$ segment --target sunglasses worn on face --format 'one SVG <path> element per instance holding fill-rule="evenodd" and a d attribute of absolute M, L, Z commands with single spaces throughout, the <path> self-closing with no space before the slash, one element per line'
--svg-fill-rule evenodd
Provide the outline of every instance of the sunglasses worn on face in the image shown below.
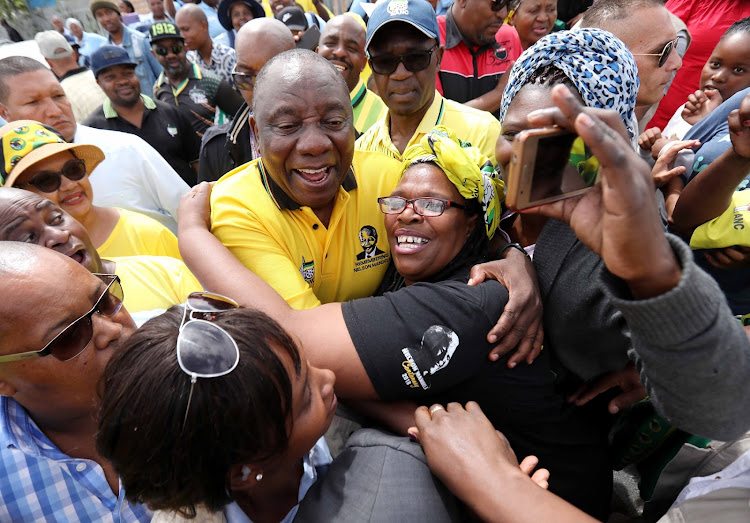
<path fill-rule="evenodd" d="M 659 57 L 658 64 L 659 69 L 664 66 L 670 55 L 673 50 L 678 42 L 679 38 L 678 38 L 666 43 L 664 47 L 660 53 L 634 53 L 633 56 L 655 56 Z"/>
<path fill-rule="evenodd" d="M 72 181 L 78 181 L 84 178 L 86 174 L 86 168 L 85 161 L 81 159 L 71 159 L 64 164 L 61 170 L 57 172 L 49 171 L 42 171 L 33 176 L 28 183 L 17 185 L 18 188 L 25 188 L 31 185 L 45 193 L 52 193 L 58 190 L 62 184 L 61 175 Z"/>
<path fill-rule="evenodd" d="M 176 350 L 179 367 L 191 377 L 191 386 L 183 423 L 184 428 L 187 418 L 194 388 L 197 378 L 211 378 L 224 376 L 232 372 L 239 363 L 239 350 L 235 341 L 227 331 L 212 322 L 216 315 L 226 311 L 235 309 L 240 306 L 232 299 L 221 295 L 208 292 L 196 292 L 190 294 L 187 301 L 183 306 L 183 316 L 177 340 Z"/>
<path fill-rule="evenodd" d="M 253 74 L 245 73 L 236 71 L 236 66 L 234 67 L 231 73 L 234 83 L 237 88 L 241 90 L 245 90 L 249 91 L 254 89 L 254 85 L 257 75 Z"/>
<path fill-rule="evenodd" d="M 493 12 L 497 12 L 502 10 L 503 9 L 508 7 L 510 3 L 510 0 L 492 0 L 492 3 L 491 8 Z"/>
<path fill-rule="evenodd" d="M 183 52 L 185 46 L 179 45 L 174 45 L 169 47 L 157 46 L 153 47 L 155 53 L 160 56 L 167 56 L 171 50 L 172 54 L 178 55 Z"/>
<path fill-rule="evenodd" d="M 369 58 L 369 62 L 372 69 L 376 74 L 389 75 L 396 71 L 399 63 L 403 63 L 405 68 L 411 72 L 418 72 L 424 70 L 429 66 L 433 52 L 439 47 L 436 43 L 431 49 L 424 51 L 418 51 L 396 56 L 392 55 L 387 55 Z"/>
<path fill-rule="evenodd" d="M 116 315 L 121 309 L 124 295 L 118 276 L 110 274 L 94 274 L 101 280 L 107 284 L 107 286 L 90 311 L 77 319 L 65 328 L 40 350 L 0 356 L 0 363 L 9 362 L 51 355 L 61 361 L 68 361 L 77 357 L 89 346 L 93 338 L 93 331 L 92 316 L 96 313 L 109 317 Z"/>
<path fill-rule="evenodd" d="M 381 211 L 385 214 L 399 214 L 405 210 L 408 204 L 411 204 L 415 213 L 425 217 L 436 217 L 442 215 L 448 207 L 453 207 L 464 210 L 465 206 L 449 200 L 444 199 L 424 197 L 413 199 L 407 199 L 400 197 L 382 197 L 378 199 Z"/>

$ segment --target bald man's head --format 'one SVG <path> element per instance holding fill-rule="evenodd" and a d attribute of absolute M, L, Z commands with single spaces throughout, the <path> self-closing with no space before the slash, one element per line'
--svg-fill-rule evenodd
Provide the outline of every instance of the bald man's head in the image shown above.
<path fill-rule="evenodd" d="M 366 58 L 364 50 L 366 31 L 356 19 L 349 15 L 343 14 L 330 19 L 327 23 L 321 35 L 317 52 L 335 66 L 343 77 L 350 91 L 354 90 L 358 83 L 360 75 L 366 63 Z"/>
<path fill-rule="evenodd" d="M 295 49 L 295 41 L 289 29 L 280 21 L 273 18 L 264 17 L 251 20 L 241 27 L 237 34 L 235 42 L 236 62 L 237 60 L 236 71 L 245 74 L 249 77 L 256 77 L 265 64 L 275 56 L 286 51 Z M 239 89 L 247 104 L 251 105 L 253 98 L 253 89 Z"/>
<path fill-rule="evenodd" d="M 208 22 L 207 17 L 203 10 L 195 4 L 188 3 L 181 7 L 175 16 L 175 22 L 184 40 L 188 50 L 197 50 L 201 51 L 205 48 L 207 53 L 211 47 L 211 39 L 208 28 Z"/>
<path fill-rule="evenodd" d="M 272 106 L 270 95 L 278 88 L 287 87 L 291 89 L 304 90 L 309 88 L 304 79 L 315 76 L 322 82 L 328 83 L 328 88 L 334 90 L 331 94 L 349 101 L 349 90 L 335 67 L 319 55 L 308 50 L 302 49 L 296 49 L 279 54 L 271 58 L 258 75 L 256 82 L 253 109 L 254 114 L 259 104 L 266 104 L 266 108 Z"/>
<path fill-rule="evenodd" d="M 188 3 L 183 6 L 178 10 L 175 19 L 178 23 L 180 19 L 189 18 L 193 19 L 199 22 L 208 22 L 207 17 L 204 11 L 197 5 Z"/>

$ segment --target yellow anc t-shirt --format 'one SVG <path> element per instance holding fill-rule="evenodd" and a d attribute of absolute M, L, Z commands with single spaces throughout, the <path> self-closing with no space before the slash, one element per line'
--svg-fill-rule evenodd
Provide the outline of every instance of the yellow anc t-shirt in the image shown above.
<path fill-rule="evenodd" d="M 110 259 L 115 263 L 115 274 L 120 277 L 124 295 L 124 306 L 130 313 L 160 309 L 167 309 L 176 304 L 184 303 L 190 293 L 203 290 L 201 285 L 181 260 L 165 256 L 134 256 Z"/>
<path fill-rule="evenodd" d="M 103 244 L 98 247 L 97 251 L 102 258 L 108 258 L 146 255 L 153 256 L 169 256 L 174 258 L 181 259 L 176 236 L 159 222 L 143 214 L 118 208 L 120 215 L 115 227 Z"/>
<path fill-rule="evenodd" d="M 436 126 L 441 125 L 453 129 L 459 139 L 479 149 L 496 165 L 495 148 L 500 132 L 500 122 L 488 112 L 475 109 L 445 98 L 436 92 L 433 101 L 408 144 L 407 148 L 416 143 Z M 379 173 L 401 168 L 402 155 L 391 141 L 389 133 L 389 113 L 387 113 L 356 141 L 355 151 L 365 155 L 364 160 L 368 173 Z"/>
<path fill-rule="evenodd" d="M 750 246 L 750 189 L 741 191 L 737 191 L 733 194 L 730 206 L 719 216 L 697 227 L 694 231 L 690 240 L 690 247 L 694 249 L 714 249 L 735 246 Z"/>
<path fill-rule="evenodd" d="M 324 227 L 309 207 L 299 206 L 267 175 L 259 159 L 229 172 L 216 183 L 211 193 L 211 214 L 212 232 L 244 265 L 271 285 L 295 309 L 313 308 L 321 303 L 338 302 L 371 296 L 381 281 L 390 260 L 390 251 L 377 198 L 391 193 L 397 182 L 399 169 L 372 176 L 363 175 L 362 162 L 355 152 L 353 165 L 337 195 L 328 228 Z"/>

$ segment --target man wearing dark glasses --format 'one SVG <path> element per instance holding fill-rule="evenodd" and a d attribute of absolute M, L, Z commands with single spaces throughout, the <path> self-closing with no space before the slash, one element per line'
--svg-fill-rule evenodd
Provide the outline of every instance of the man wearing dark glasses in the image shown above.
<path fill-rule="evenodd" d="M 202 143 L 199 159 L 198 181 L 216 181 L 227 172 L 260 156 L 258 149 L 256 137 L 250 128 L 249 121 L 256 77 L 262 67 L 273 57 L 281 53 L 295 48 L 295 42 L 289 30 L 282 22 L 271 17 L 254 18 L 241 27 L 236 36 L 235 47 L 237 63 L 232 72 L 235 84 L 245 102 L 235 115 L 231 123 L 210 127 L 205 133 Z"/>
<path fill-rule="evenodd" d="M 197 135 L 201 138 L 207 129 L 217 123 L 223 123 L 234 115 L 243 103 L 242 97 L 233 89 L 229 83 L 210 71 L 201 69 L 197 64 L 190 63 L 187 59 L 184 41 L 177 27 L 172 22 L 157 22 L 150 27 L 151 45 L 151 52 L 164 69 L 154 85 L 154 95 L 159 100 L 174 105 L 188 117 Z M 217 114 L 220 110 L 224 115 Z"/>
<path fill-rule="evenodd" d="M 422 0 L 391 0 L 377 6 L 373 12 L 368 25 L 366 47 L 378 92 L 388 108 L 387 114 L 360 137 L 356 145 L 357 151 L 365 154 L 367 168 L 379 173 L 400 171 L 402 154 L 407 147 L 417 142 L 437 124 L 454 129 L 460 139 L 478 148 L 494 162 L 495 158 L 495 146 L 500 130 L 499 122 L 488 112 L 477 110 L 444 98 L 436 90 L 436 78 L 445 49 L 439 44 L 439 28 L 435 13 L 430 4 Z"/>
<path fill-rule="evenodd" d="M 615 0 L 598 0 L 585 14 L 582 20 L 582 27 L 594 27 L 607 30 L 623 41 L 633 55 L 637 65 L 640 84 L 636 101 L 636 115 L 639 120 L 648 110 L 650 106 L 659 102 L 663 97 L 669 84 L 677 70 L 681 67 L 682 61 L 675 49 L 677 36 L 668 11 L 661 0 L 633 0 L 626 2 Z"/>
<path fill-rule="evenodd" d="M 126 52 L 117 46 L 104 45 L 91 55 L 92 68 L 96 81 L 106 95 L 105 101 L 85 120 L 84 124 L 92 127 L 134 134 L 142 138 L 160 153 L 189 186 L 195 185 L 200 141 L 184 113 L 173 106 L 158 100 L 154 100 L 140 91 L 140 84 L 135 73 L 135 64 L 131 62 Z"/>
<path fill-rule="evenodd" d="M 135 256 L 107 259 L 102 259 L 97 252 L 85 228 L 77 221 L 51 201 L 32 192 L 11 187 L 1 187 L 0 192 L 0 251 L 8 246 L 3 242 L 19 242 L 34 243 L 56 251 L 75 261 L 92 273 L 116 273 L 128 289 L 127 307 L 132 313 L 139 312 L 138 318 L 143 321 L 154 315 L 154 311 L 162 311 L 176 304 L 182 303 L 191 292 L 202 290 L 200 285 L 181 260 L 164 256 Z M 51 173 L 59 178 L 64 173 Z M 15 182 L 11 173 L 10 183 Z"/>
<path fill-rule="evenodd" d="M 491 112 L 497 116 L 507 78 L 501 78 L 522 52 L 522 45 L 515 31 L 510 31 L 511 38 L 506 37 L 498 40 L 496 35 L 508 14 L 510 0 L 456 0 L 444 16 L 438 17 L 441 41 L 445 43 L 445 52 L 440 67 L 437 88 L 446 98 L 460 102 L 479 109 Z"/>
<path fill-rule="evenodd" d="M 136 330 L 133 321 L 122 305 L 123 293 L 116 275 L 93 275 L 69 258 L 36 245 L 8 242 L 0 250 L 0 293 L 7 298 L 0 302 L 0 461 L 4 479 L 0 484 L 0 521 L 116 521 L 123 522 L 150 521 L 151 515 L 145 507 L 127 502 L 116 473 L 110 463 L 100 456 L 95 446 L 96 421 L 95 401 L 97 383 L 114 350 Z"/>

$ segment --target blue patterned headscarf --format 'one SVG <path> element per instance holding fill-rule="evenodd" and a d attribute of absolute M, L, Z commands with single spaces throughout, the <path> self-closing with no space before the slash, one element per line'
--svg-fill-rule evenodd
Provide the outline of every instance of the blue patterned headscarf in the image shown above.
<path fill-rule="evenodd" d="M 575 31 L 560 31 L 549 34 L 523 52 L 511 69 L 508 83 L 504 92 L 500 112 L 500 122 L 504 120 L 509 104 L 522 87 L 526 84 L 534 72 L 543 67 L 551 65 L 561 70 L 573 83 L 587 106 L 616 110 L 621 116 L 632 141 L 637 137 L 637 124 L 634 114 L 635 102 L 639 87 L 637 67 L 632 54 L 620 40 L 612 34 L 604 30 L 592 28 L 583 28 Z"/>

